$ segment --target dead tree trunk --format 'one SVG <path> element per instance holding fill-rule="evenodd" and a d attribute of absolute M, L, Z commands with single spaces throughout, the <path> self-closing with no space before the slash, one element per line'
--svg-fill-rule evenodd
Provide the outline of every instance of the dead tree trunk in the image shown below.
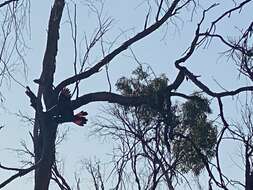
<path fill-rule="evenodd" d="M 52 167 L 55 161 L 55 143 L 57 128 L 58 124 L 53 121 L 52 117 L 43 112 L 37 105 L 42 105 L 42 97 L 47 110 L 51 108 L 57 104 L 57 95 L 54 91 L 53 87 L 56 59 L 58 48 L 58 44 L 60 24 L 65 3 L 65 0 L 54 0 L 54 4 L 51 10 L 48 27 L 47 41 L 45 53 L 44 55 L 42 72 L 39 81 L 39 87 L 37 95 L 36 114 L 35 118 L 34 135 L 34 143 L 35 163 L 40 162 L 35 170 L 35 179 L 34 190 L 48 190 L 52 171 Z"/>
<path fill-rule="evenodd" d="M 48 190 L 51 177 L 51 168 L 55 161 L 55 145 L 56 133 L 57 125 L 49 121 L 47 122 L 46 120 L 47 125 L 43 126 L 43 132 L 41 132 L 42 138 L 42 150 L 41 148 L 42 161 L 39 166 L 35 171 L 35 190 Z"/>
<path fill-rule="evenodd" d="M 251 158 L 252 149 L 250 147 L 249 142 L 246 142 L 245 149 L 245 190 L 252 190 L 253 188 L 253 176 L 252 165 L 251 160 L 250 156 Z"/>

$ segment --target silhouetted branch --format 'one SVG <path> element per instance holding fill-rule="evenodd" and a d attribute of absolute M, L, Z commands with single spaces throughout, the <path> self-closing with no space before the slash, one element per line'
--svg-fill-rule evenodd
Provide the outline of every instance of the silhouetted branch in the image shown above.
<path fill-rule="evenodd" d="M 90 76 L 100 71 L 101 67 L 105 66 L 107 64 L 115 57 L 130 46 L 136 42 L 144 38 L 149 35 L 156 30 L 162 25 L 171 17 L 174 15 L 174 12 L 180 0 L 174 0 L 173 2 L 164 16 L 153 24 L 147 28 L 137 34 L 133 37 L 126 41 L 120 46 L 106 56 L 99 62 L 91 68 L 88 70 L 72 77 L 66 79 L 56 86 L 55 90 L 57 95 L 59 93 L 62 88 L 68 85 L 89 77 Z"/>
<path fill-rule="evenodd" d="M 58 184 L 58 185 L 61 189 L 62 190 L 71 190 L 70 186 L 68 184 L 65 179 L 60 173 L 58 170 L 56 163 L 55 163 L 52 168 L 52 173 L 54 177 L 51 178 Z"/>
<path fill-rule="evenodd" d="M 16 1 L 17 2 L 19 0 L 8 0 L 0 4 L 0 8 L 11 3 L 11 2 L 15 2 Z"/>
<path fill-rule="evenodd" d="M 17 173 L 13 175 L 6 180 L 0 184 L 0 189 L 4 187 L 8 184 L 14 180 L 19 177 L 21 177 L 29 173 L 38 167 L 42 160 L 42 158 L 39 162 L 34 165 L 30 167 L 25 169 L 21 169 L 17 168 L 6 167 L 0 164 L 0 168 L 7 170 L 13 171 L 17 171 Z"/>
<path fill-rule="evenodd" d="M 37 99 L 36 95 L 32 92 L 30 88 L 27 86 L 26 89 L 25 94 L 26 92 L 26 94 L 30 99 L 30 103 L 32 104 L 30 104 L 36 111 L 37 107 Z"/>
<path fill-rule="evenodd" d="M 54 75 L 56 67 L 55 63 L 58 50 L 58 41 L 60 37 L 60 32 L 59 34 L 60 26 L 60 22 L 62 17 L 62 13 L 65 5 L 65 0 L 55 0 L 53 6 L 51 10 L 48 27 L 47 39 L 46 48 L 44 55 L 43 62 L 43 66 L 40 78 L 41 83 L 43 83 L 39 85 L 38 98 L 41 99 L 43 93 L 43 95 L 44 101 L 47 108 L 53 106 L 51 105 L 52 101 L 53 85 Z"/>
<path fill-rule="evenodd" d="M 206 85 L 199 80 L 198 80 L 196 76 L 192 73 L 185 67 L 179 66 L 179 70 L 183 71 L 188 78 L 198 87 L 202 90 L 209 95 L 213 97 L 218 97 L 233 96 L 238 94 L 242 92 L 251 91 L 253 91 L 253 86 L 247 86 L 241 87 L 237 89 L 229 91 L 221 92 L 214 92 Z"/>
<path fill-rule="evenodd" d="M 213 28 L 215 33 L 216 26 L 214 26 L 226 16 L 230 16 L 232 13 L 233 12 L 237 10 L 241 10 L 243 7 L 244 6 L 248 3 L 252 1 L 253 0 L 246 0 L 242 2 L 237 6 L 233 8 L 232 8 L 225 12 L 215 20 L 213 21 L 211 26 L 209 30 L 210 33 L 212 30 Z"/>
<path fill-rule="evenodd" d="M 77 109 L 77 108 L 92 102 L 102 101 L 106 101 L 110 103 L 117 103 L 121 105 L 130 106 L 137 106 L 150 103 L 149 102 L 149 97 L 147 96 L 135 96 L 137 97 L 131 96 L 125 96 L 113 93 L 107 92 L 97 92 L 93 93 L 90 93 L 82 96 L 71 102 L 72 104 L 73 109 Z"/>

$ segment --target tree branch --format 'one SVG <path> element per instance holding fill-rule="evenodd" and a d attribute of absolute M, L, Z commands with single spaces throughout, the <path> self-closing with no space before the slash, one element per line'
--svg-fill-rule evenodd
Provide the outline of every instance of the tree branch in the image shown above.
<path fill-rule="evenodd" d="M 52 168 L 52 174 L 53 174 L 55 178 L 53 178 L 60 188 L 64 190 L 71 190 L 70 186 L 68 184 L 65 179 L 60 173 L 58 170 L 56 163 L 55 163 Z"/>
<path fill-rule="evenodd" d="M 87 71 L 81 73 L 66 79 L 56 86 L 55 90 L 56 94 L 58 94 L 62 88 L 70 84 L 72 84 L 83 79 L 87 78 L 96 73 L 104 66 L 109 63 L 112 59 L 123 51 L 127 49 L 129 46 L 142 39 L 154 32 L 156 30 L 167 21 L 170 17 L 174 15 L 174 12 L 180 0 L 174 0 L 170 7 L 164 16 L 159 20 L 154 23 L 154 24 L 140 32 L 133 37 L 126 41 L 120 46 L 106 56 L 99 62 Z"/>
<path fill-rule="evenodd" d="M 63 9 L 65 5 L 65 1 L 63 0 L 55 0 L 53 7 L 51 11 L 49 22 L 48 29 L 47 41 L 46 48 L 43 60 L 43 67 L 41 75 L 39 80 L 41 82 L 39 90 L 41 94 L 37 97 L 40 98 L 40 97 L 43 92 L 45 104 L 47 108 L 52 106 L 52 96 L 53 91 L 52 87 L 53 87 L 54 74 L 56 65 L 55 66 L 57 52 L 58 50 L 58 45 L 59 33 L 60 23 L 62 16 Z"/>
<path fill-rule="evenodd" d="M 219 98 L 227 96 L 233 96 L 242 92 L 249 91 L 253 91 L 253 86 L 246 86 L 239 88 L 235 90 L 228 91 L 222 92 L 217 93 L 212 91 L 204 84 L 199 80 L 197 78 L 194 74 L 189 71 L 186 67 L 181 66 L 177 67 L 182 71 L 184 72 L 184 73 L 193 83 L 210 96 Z"/>
<path fill-rule="evenodd" d="M 92 102 L 102 101 L 106 101 L 110 103 L 117 103 L 121 105 L 130 106 L 137 106 L 145 104 L 148 104 L 151 97 L 145 96 L 125 96 L 109 92 L 98 92 L 94 93 L 90 93 L 82 96 L 72 101 L 72 105 L 73 109 L 76 109 L 82 106 Z"/>
<path fill-rule="evenodd" d="M 25 169 L 11 168 L 3 166 L 0 163 L 0 168 L 7 170 L 16 171 L 17 171 L 17 173 L 13 175 L 6 180 L 0 184 L 0 189 L 2 188 L 14 180 L 19 177 L 21 177 L 27 174 L 32 171 L 38 167 L 42 160 L 42 158 L 39 162 L 30 167 Z"/>
<path fill-rule="evenodd" d="M 0 4 L 0 8 L 11 3 L 12 2 L 19 1 L 17 0 L 8 0 Z"/>

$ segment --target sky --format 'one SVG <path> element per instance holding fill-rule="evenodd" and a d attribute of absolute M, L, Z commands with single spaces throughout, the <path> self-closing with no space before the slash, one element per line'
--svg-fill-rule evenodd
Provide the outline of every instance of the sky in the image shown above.
<path fill-rule="evenodd" d="M 196 23 L 200 20 L 201 14 L 193 13 L 193 22 L 190 18 L 190 12 L 184 11 L 181 17 L 173 21 L 176 25 L 171 24 L 158 30 L 153 34 L 138 42 L 131 47 L 140 61 L 150 65 L 158 76 L 162 73 L 166 74 L 172 82 L 175 78 L 178 72 L 174 67 L 174 61 L 181 56 L 190 44 L 196 28 Z M 82 181 L 81 185 L 85 190 L 90 180 L 81 167 L 81 161 L 87 159 L 109 159 L 109 154 L 114 146 L 114 142 L 109 139 L 105 139 L 89 135 L 94 127 L 93 122 L 101 112 L 101 107 L 107 103 L 93 103 L 80 108 L 88 111 L 89 122 L 83 129 L 70 124 L 64 124 L 59 127 L 60 132 L 68 131 L 67 137 L 63 143 L 58 146 L 57 157 L 64 162 L 64 173 L 72 186 L 75 182 L 73 173 L 78 172 L 81 176 Z M 22 155 L 17 155 L 12 149 L 21 149 L 20 142 L 25 141 L 31 147 L 31 140 L 28 133 L 33 129 L 14 115 L 19 111 L 33 117 L 33 109 L 29 106 L 29 101 L 24 92 L 24 88 L 14 82 L 4 85 L 4 94 L 7 98 L 4 103 L 4 107 L 1 111 L 1 123 L 6 126 L 0 133 L 0 162 L 7 166 L 20 166 L 18 160 L 23 159 Z M 187 61 L 186 66 L 193 72 L 201 76 L 201 81 L 207 84 L 215 91 L 222 91 L 216 80 L 226 89 L 233 89 L 248 82 L 242 77 L 238 80 L 238 73 L 232 61 L 221 55 L 224 50 L 224 46 L 214 39 L 208 48 L 199 48 L 195 54 Z M 42 61 L 46 44 L 47 26 L 49 16 L 53 1 L 46 0 L 42 1 L 31 2 L 30 13 L 31 36 L 27 38 L 27 53 L 25 57 L 28 71 L 26 80 L 20 72 L 16 71 L 15 76 L 23 85 L 28 86 L 36 93 L 37 87 L 32 81 L 40 76 Z M 103 15 L 113 19 L 112 26 L 104 38 L 111 41 L 117 38 L 111 49 L 115 48 L 127 39 L 143 29 L 144 23 L 148 8 L 147 4 L 138 0 L 105 0 Z M 73 75 L 73 47 L 67 13 L 67 7 L 65 7 L 63 18 L 61 22 L 59 48 L 57 58 L 57 66 L 55 78 L 56 84 L 65 78 Z M 253 2 L 239 14 L 232 14 L 229 18 L 225 18 L 217 27 L 217 31 L 222 33 L 229 38 L 239 35 L 239 29 L 245 28 L 252 20 L 253 15 L 251 13 Z M 94 14 L 85 5 L 85 1 L 80 0 L 77 4 L 78 43 L 84 43 L 84 33 L 90 39 L 98 23 Z M 110 79 L 113 85 L 121 76 L 129 76 L 131 72 L 137 65 L 131 55 L 130 51 L 125 51 L 111 62 L 109 66 Z M 85 93 L 99 91 L 105 91 L 109 89 L 106 79 L 105 68 L 100 73 L 82 82 L 80 92 Z M 238 168 L 232 167 L 233 163 L 225 160 L 240 160 L 233 152 L 240 147 L 224 145 L 224 152 L 228 152 L 224 156 L 224 168 L 230 175 L 241 178 Z M 221 14 L 225 7 L 233 7 L 232 1 L 226 0 L 207 14 L 207 19 L 203 26 L 203 30 L 210 25 L 210 21 L 216 18 Z M 17 179 L 4 189 L 10 190 L 19 189 L 32 189 L 32 174 L 26 177 Z M 239 119 L 239 108 L 231 102 L 232 98 L 225 98 L 226 118 L 233 120 Z M 101 59 L 101 51 L 98 46 L 90 55 L 89 64 L 93 64 Z M 187 80 L 178 91 L 190 93 L 197 89 Z M 0 181 L 12 173 L 6 172 L 0 172 Z M 214 112 L 213 117 L 217 116 L 217 105 L 214 101 L 212 105 Z M 203 6 L 206 8 L 216 1 L 207 0 Z M 71 3 L 69 5 L 71 13 L 73 13 L 73 7 Z M 81 56 L 84 46 L 79 46 Z"/>

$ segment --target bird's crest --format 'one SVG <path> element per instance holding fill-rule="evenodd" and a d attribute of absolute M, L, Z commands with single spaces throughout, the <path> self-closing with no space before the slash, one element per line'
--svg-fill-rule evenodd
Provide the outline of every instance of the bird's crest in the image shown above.
<path fill-rule="evenodd" d="M 59 95 L 59 101 L 64 101 L 72 99 L 71 98 L 71 94 L 69 89 L 65 87 L 65 88 L 62 89 Z"/>

